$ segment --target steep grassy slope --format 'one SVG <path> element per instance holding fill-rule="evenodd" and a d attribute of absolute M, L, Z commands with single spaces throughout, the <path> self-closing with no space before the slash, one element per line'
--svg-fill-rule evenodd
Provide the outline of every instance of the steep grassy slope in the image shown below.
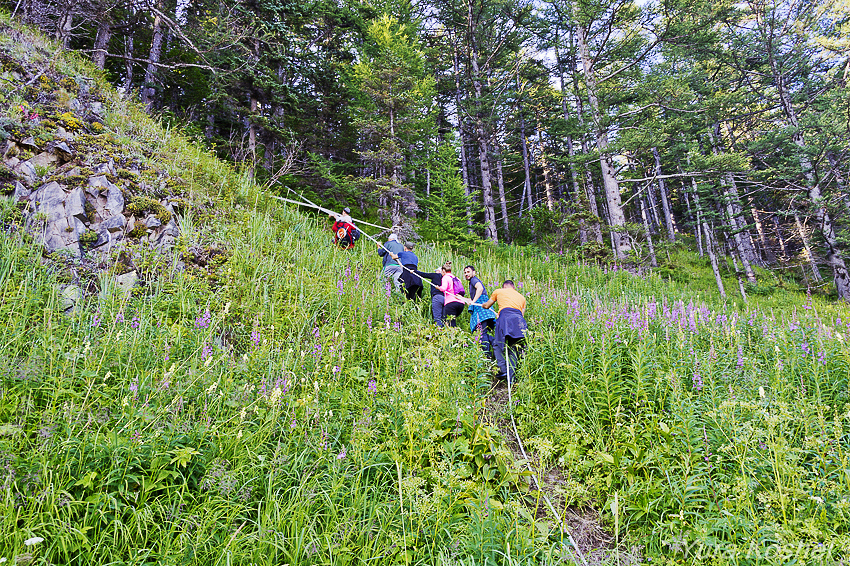
<path fill-rule="evenodd" d="M 182 178 L 190 203 L 179 217 L 180 234 L 172 255 L 159 255 L 131 295 L 114 286 L 110 270 L 92 272 L 90 291 L 72 316 L 64 315 L 60 285 L 82 268 L 86 258 L 43 261 L 41 248 L 21 231 L 21 213 L 11 200 L 1 201 L 5 235 L 0 242 L 0 414 L 0 557 L 22 564 L 402 564 L 554 564 L 571 556 L 549 518 L 537 513 L 537 496 L 493 425 L 506 416 L 485 411 L 492 370 L 465 329 L 436 331 L 423 310 L 388 292 L 377 278 L 380 263 L 368 241 L 351 252 L 332 248 L 323 221 L 284 206 L 178 135 L 161 127 L 103 85 L 104 125 L 121 150 Z M 531 335 L 516 394 L 520 431 L 533 453 L 533 468 L 551 472 L 549 486 L 560 504 L 596 508 L 623 552 L 592 553 L 593 562 L 705 563 L 707 554 L 718 564 L 832 563 L 848 553 L 850 493 L 847 471 L 850 354 L 848 309 L 776 288 L 767 296 L 752 296 L 750 307 L 718 301 L 701 261 L 683 252 L 680 263 L 699 276 L 688 284 L 576 264 L 572 259 L 515 248 L 482 249 L 471 259 L 425 244 L 417 251 L 426 270 L 450 258 L 457 266 L 473 262 L 488 287 L 510 276 L 527 296 Z M 22 64 L 73 77 L 96 75 L 94 70 L 24 29 L 0 45 Z M 6 91 L 3 105 L 21 105 L 20 95 Z"/>

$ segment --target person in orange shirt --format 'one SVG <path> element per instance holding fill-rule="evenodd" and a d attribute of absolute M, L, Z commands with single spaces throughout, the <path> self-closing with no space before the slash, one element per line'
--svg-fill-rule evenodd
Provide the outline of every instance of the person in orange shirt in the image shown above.
<path fill-rule="evenodd" d="M 516 290 L 513 281 L 506 280 L 500 289 L 494 290 L 488 301 L 483 304 L 482 308 L 488 309 L 498 302 L 499 310 L 495 327 L 495 337 L 493 341 L 493 351 L 499 370 L 499 378 L 508 380 L 510 386 L 515 379 L 518 358 L 522 354 L 527 326 L 524 316 L 526 305 L 526 298 Z M 507 351 L 507 361 L 505 356 Z"/>

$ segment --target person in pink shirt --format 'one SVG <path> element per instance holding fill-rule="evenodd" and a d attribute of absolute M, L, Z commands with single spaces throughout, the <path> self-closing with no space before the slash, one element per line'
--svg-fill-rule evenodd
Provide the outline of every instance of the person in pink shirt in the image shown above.
<path fill-rule="evenodd" d="M 447 261 L 442 268 L 442 280 L 439 288 L 444 294 L 443 319 L 446 325 L 456 327 L 456 319 L 462 313 L 465 306 L 462 297 L 462 293 L 455 293 L 455 282 L 458 279 L 452 275 L 452 261 Z M 462 284 L 457 285 L 462 289 Z"/>

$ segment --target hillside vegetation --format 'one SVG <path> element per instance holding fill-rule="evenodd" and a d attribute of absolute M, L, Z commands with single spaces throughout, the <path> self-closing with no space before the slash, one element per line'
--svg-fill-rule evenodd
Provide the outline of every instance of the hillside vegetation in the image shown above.
<path fill-rule="evenodd" d="M 5 234 L 0 243 L 0 501 L 0 558 L 15 564 L 529 564 L 581 563 L 529 481 L 528 466 L 540 476 L 590 563 L 735 564 L 836 563 L 850 551 L 850 476 L 848 470 L 850 315 L 846 306 L 807 298 L 780 285 L 751 296 L 749 305 L 722 302 L 711 290 L 711 270 L 689 252 L 676 251 L 675 261 L 695 274 L 692 285 L 581 264 L 569 255 L 547 255 L 528 248 L 482 246 L 470 258 L 428 243 L 418 248 L 422 268 L 473 263 L 489 289 L 510 276 L 528 298 L 530 337 L 511 408 L 504 403 L 504 384 L 493 390 L 492 369 L 462 321 L 458 329 L 434 329 L 423 306 L 406 303 L 379 280 L 380 260 L 368 241 L 349 252 L 332 247 L 324 221 L 289 207 L 117 95 L 90 66 L 2 15 L 0 49 L 4 56 L 2 114 L 25 127 L 20 105 L 42 113 L 25 82 L 41 76 L 94 79 L 103 99 L 102 126 L 114 143 L 114 160 L 181 179 L 182 208 L 174 209 L 179 231 L 172 248 L 156 249 L 148 234 L 127 235 L 125 253 L 90 263 L 91 252 L 46 255 L 16 197 L 0 201 Z M 531 460 L 518 461 L 504 422 L 512 409 Z M 133 267 L 141 279 L 129 292 L 112 277 Z M 63 292 L 71 284 L 86 291 L 70 308 Z M 34 184 L 46 183 L 57 171 L 44 169 Z"/>

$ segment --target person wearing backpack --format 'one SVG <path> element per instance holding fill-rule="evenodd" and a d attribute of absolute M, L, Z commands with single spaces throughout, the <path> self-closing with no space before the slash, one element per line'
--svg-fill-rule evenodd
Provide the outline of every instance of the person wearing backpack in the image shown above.
<path fill-rule="evenodd" d="M 452 274 L 452 261 L 446 261 L 442 268 L 443 276 L 439 288 L 444 294 L 444 300 L 443 317 L 446 325 L 456 327 L 456 319 L 463 311 L 465 304 L 462 298 L 465 293 L 465 289 L 459 279 Z"/>

